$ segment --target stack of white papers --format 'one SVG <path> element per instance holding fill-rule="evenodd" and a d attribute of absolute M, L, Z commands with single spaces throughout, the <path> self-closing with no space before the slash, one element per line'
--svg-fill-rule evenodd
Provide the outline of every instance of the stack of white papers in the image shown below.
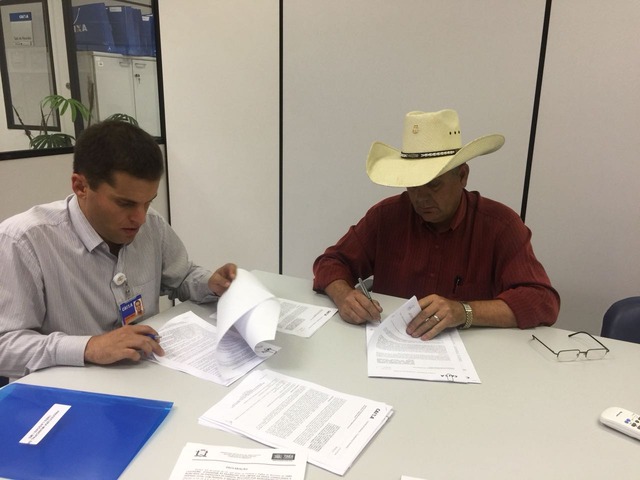
<path fill-rule="evenodd" d="M 338 308 L 326 307 L 303 303 L 281 298 L 278 298 L 281 307 L 280 316 L 278 322 L 277 331 L 288 334 L 309 338 L 333 316 L 338 312 Z M 209 317 L 216 320 L 219 314 L 215 312 Z"/>
<path fill-rule="evenodd" d="M 405 378 L 462 383 L 482 383 L 474 367 L 457 329 L 447 329 L 431 340 L 427 341 L 412 337 L 406 333 L 407 325 L 421 310 L 415 295 L 378 325 L 367 324 L 367 341 L 368 377 Z"/>
<path fill-rule="evenodd" d="M 393 413 L 392 407 L 383 403 L 334 391 L 314 384 L 266 370 L 252 372 L 229 394 L 203 414 L 199 419 L 200 424 L 239 434 L 276 448 L 304 449 L 308 452 L 309 462 L 342 476 L 352 464 L 363 449 Z"/>
<path fill-rule="evenodd" d="M 173 318 L 158 330 L 165 355 L 161 357 L 153 355 L 150 360 L 165 366 L 223 385 L 229 385 L 279 350 L 279 347 L 266 342 L 274 339 L 280 312 L 280 303 L 252 274 L 242 269 L 238 269 L 236 278 L 218 302 L 218 316 L 217 327 L 200 318 L 191 311 Z"/>

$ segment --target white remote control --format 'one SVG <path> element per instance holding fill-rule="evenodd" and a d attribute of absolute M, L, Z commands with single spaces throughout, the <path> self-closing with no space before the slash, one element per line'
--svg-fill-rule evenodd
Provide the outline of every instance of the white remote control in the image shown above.
<path fill-rule="evenodd" d="M 634 438 L 640 440 L 640 415 L 619 407 L 610 407 L 605 409 L 600 416 L 600 420 L 603 424 L 608 426 Z"/>

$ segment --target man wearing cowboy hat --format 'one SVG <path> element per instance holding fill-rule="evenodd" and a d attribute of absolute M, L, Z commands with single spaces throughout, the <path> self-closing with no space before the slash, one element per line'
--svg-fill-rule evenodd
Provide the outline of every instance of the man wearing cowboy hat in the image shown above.
<path fill-rule="evenodd" d="M 525 328 L 553 324 L 558 316 L 560 300 L 543 267 L 535 256 L 530 242 L 531 232 L 509 207 L 466 190 L 469 168 L 466 162 L 475 157 L 497 151 L 504 143 L 503 135 L 487 135 L 462 146 L 458 114 L 451 109 L 437 112 L 410 112 L 405 116 L 402 152 L 376 141 L 370 149 L 366 169 L 371 180 L 382 185 L 407 188 L 405 193 L 380 201 L 333 246 L 314 261 L 314 290 L 323 291 L 331 297 L 344 321 L 357 324 L 380 319 L 381 306 L 353 287 L 359 277 L 366 278 L 373 275 L 373 291 L 406 298 L 417 295 L 422 311 L 408 325 L 407 334 L 429 340 L 448 327 L 468 328 L 472 326 L 515 327 Z"/>

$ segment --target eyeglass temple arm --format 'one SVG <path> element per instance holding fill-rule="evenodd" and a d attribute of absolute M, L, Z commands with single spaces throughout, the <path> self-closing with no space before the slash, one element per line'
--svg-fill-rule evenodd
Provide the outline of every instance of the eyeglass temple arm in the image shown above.
<path fill-rule="evenodd" d="M 558 355 L 558 353 L 553 350 L 549 347 L 547 345 L 534 335 L 532 335 L 532 338 L 536 340 L 551 352 L 555 355 Z"/>
<path fill-rule="evenodd" d="M 568 337 L 573 337 L 574 335 L 581 334 L 586 334 L 596 342 L 608 352 L 610 351 L 607 347 L 592 335 L 589 333 L 585 331 L 578 331 L 571 334 L 569 334 Z"/>

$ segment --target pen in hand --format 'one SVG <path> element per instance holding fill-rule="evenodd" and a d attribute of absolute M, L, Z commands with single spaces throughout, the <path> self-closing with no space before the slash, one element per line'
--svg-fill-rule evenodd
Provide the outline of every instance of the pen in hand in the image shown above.
<path fill-rule="evenodd" d="M 373 321 L 378 322 L 380 321 L 380 317 L 379 313 L 382 312 L 382 308 L 380 306 L 377 301 L 374 301 L 364 282 L 362 278 L 358 278 L 358 282 L 361 290 L 371 303 L 377 312 L 375 313 L 373 312 L 368 308 L 365 309 L 368 310 L 367 317 L 363 317 L 359 323 L 363 321 Z"/>
<path fill-rule="evenodd" d="M 365 295 L 370 301 L 374 301 L 373 300 L 367 288 L 366 287 L 362 278 L 358 278 L 358 282 L 360 287 L 362 291 Z"/>

